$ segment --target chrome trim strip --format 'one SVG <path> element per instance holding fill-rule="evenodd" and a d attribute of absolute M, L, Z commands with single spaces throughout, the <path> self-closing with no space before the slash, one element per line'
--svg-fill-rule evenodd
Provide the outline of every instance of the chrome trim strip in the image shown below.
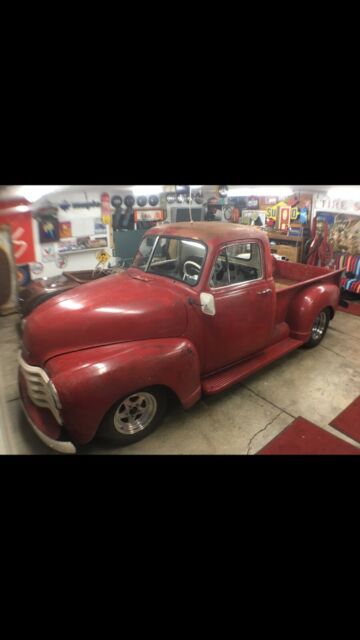
<path fill-rule="evenodd" d="M 69 454 L 74 454 L 77 452 L 76 448 L 74 444 L 70 442 L 58 441 L 51 438 L 47 436 L 38 429 L 35 424 L 30 417 L 21 398 L 20 399 L 20 403 L 27 419 L 30 425 L 36 434 L 48 447 L 57 451 L 60 453 Z"/>
<path fill-rule="evenodd" d="M 36 406 L 49 409 L 59 425 L 64 424 L 52 393 L 51 392 L 49 386 L 50 379 L 46 372 L 41 367 L 28 365 L 23 359 L 21 355 L 21 351 L 19 351 L 18 358 L 19 364 L 25 378 L 27 390 L 31 401 Z"/>

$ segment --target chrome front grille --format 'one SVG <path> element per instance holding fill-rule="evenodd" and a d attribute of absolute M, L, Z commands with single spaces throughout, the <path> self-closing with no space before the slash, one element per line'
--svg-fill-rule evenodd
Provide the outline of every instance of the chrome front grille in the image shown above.
<path fill-rule="evenodd" d="M 58 423 L 62 425 L 62 420 L 58 408 L 56 407 L 55 400 L 51 392 L 50 385 L 50 379 L 44 370 L 39 367 L 28 365 L 19 354 L 19 360 L 20 368 L 26 382 L 26 386 L 28 394 L 33 404 L 39 407 L 49 409 Z"/>

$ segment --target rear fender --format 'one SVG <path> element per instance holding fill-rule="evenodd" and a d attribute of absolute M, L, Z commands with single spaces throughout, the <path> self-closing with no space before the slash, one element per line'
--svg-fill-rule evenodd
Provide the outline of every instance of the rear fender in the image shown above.
<path fill-rule="evenodd" d="M 84 444 L 93 438 L 104 416 L 114 403 L 127 395 L 148 387 L 160 385 L 171 389 L 179 399 L 185 409 L 190 407 L 199 399 L 201 394 L 199 358 L 194 346 L 189 340 L 182 338 L 169 338 L 156 340 L 145 340 L 129 343 L 116 344 L 74 352 L 55 357 L 47 362 L 46 369 L 57 389 L 62 407 L 64 426 L 75 443 Z"/>
<path fill-rule="evenodd" d="M 335 284 L 319 284 L 302 289 L 292 300 L 289 307 L 286 320 L 289 325 L 291 337 L 305 342 L 311 337 L 311 330 L 315 319 L 320 312 L 325 308 L 330 308 L 332 318 L 338 304 L 340 296 L 340 290 Z"/>

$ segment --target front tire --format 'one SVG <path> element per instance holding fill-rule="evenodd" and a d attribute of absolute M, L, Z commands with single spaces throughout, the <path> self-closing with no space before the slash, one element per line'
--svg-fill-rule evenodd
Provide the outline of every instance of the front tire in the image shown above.
<path fill-rule="evenodd" d="M 311 336 L 309 341 L 302 346 L 307 349 L 317 347 L 324 337 L 326 333 L 329 324 L 330 318 L 330 311 L 326 308 L 321 311 L 314 321 L 311 333 Z"/>
<path fill-rule="evenodd" d="M 167 396 L 165 390 L 155 387 L 151 387 L 129 395 L 116 402 L 105 417 L 99 429 L 98 434 L 100 438 L 108 442 L 120 446 L 125 446 L 140 441 L 154 431 L 161 422 L 166 412 L 167 404 Z"/>

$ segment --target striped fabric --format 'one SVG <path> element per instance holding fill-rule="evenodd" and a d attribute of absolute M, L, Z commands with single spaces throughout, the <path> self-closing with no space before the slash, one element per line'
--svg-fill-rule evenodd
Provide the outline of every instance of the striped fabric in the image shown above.
<path fill-rule="evenodd" d="M 354 274 L 354 277 L 350 278 L 345 277 L 345 273 L 341 281 L 341 285 L 344 289 L 353 293 L 360 294 L 360 255 L 353 256 L 348 254 L 338 254 L 336 258 L 336 267 L 339 269 L 344 269 L 346 273 Z"/>

